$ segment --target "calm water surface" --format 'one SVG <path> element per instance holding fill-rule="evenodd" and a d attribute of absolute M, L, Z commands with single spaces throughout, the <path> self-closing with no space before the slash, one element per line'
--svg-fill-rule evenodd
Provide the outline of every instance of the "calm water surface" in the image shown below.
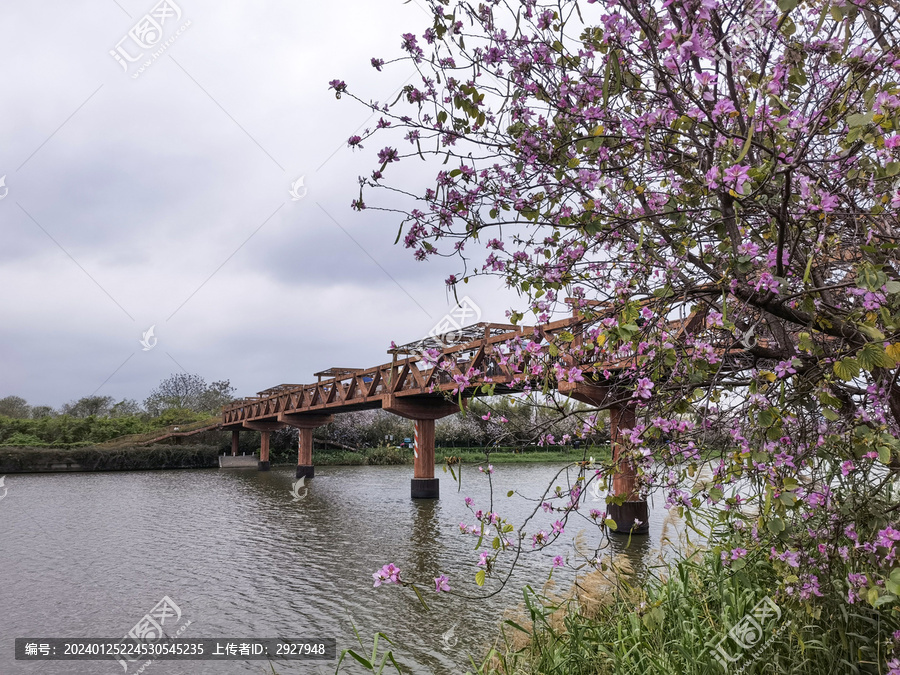
<path fill-rule="evenodd" d="M 370 650 L 373 633 L 383 630 L 395 643 L 395 655 L 416 674 L 465 673 L 470 653 L 478 659 L 496 636 L 501 613 L 521 601 L 521 587 L 528 582 L 538 588 L 546 581 L 554 556 L 570 549 L 561 541 L 544 551 L 532 552 L 530 543 L 510 586 L 487 601 L 434 593 L 433 577 L 447 573 L 455 590 L 473 593 L 477 559 L 476 536 L 460 534 L 458 524 L 475 522 L 462 500 L 466 495 L 475 499 L 475 508 L 489 509 L 488 477 L 466 466 L 461 493 L 449 474 L 441 474 L 441 500 L 413 502 L 408 496 L 412 466 L 390 467 L 318 467 L 304 499 L 294 502 L 292 470 L 202 470 L 6 476 L 7 495 L 0 502 L 0 675 L 113 675 L 124 670 L 114 661 L 14 661 L 14 637 L 119 637 L 126 633 L 166 595 L 182 609 L 183 637 L 310 638 L 335 637 L 339 649 L 354 646 L 353 624 Z M 512 488 L 537 499 L 560 468 L 558 464 L 497 465 L 494 477 L 494 509 L 518 524 L 534 510 L 535 502 L 506 494 Z M 143 671 L 152 675 L 273 672 L 265 661 L 157 661 Z M 651 536 L 633 541 L 627 552 L 622 538 L 614 540 L 613 549 L 637 562 L 652 558 L 666 513 L 658 504 L 651 508 Z M 411 590 L 393 586 L 372 588 L 372 573 L 390 561 L 401 567 L 403 579 L 421 581 L 431 610 L 425 611 Z M 335 662 L 274 662 L 276 673 L 334 673 Z M 566 543 L 580 532 L 587 545 L 598 546 L 599 538 L 586 521 L 571 517 L 564 536 Z M 538 511 L 529 530 L 549 529 L 555 515 Z M 570 586 L 574 573 L 562 568 L 553 573 L 560 588 Z M 363 672 L 351 665 L 341 672 Z"/>

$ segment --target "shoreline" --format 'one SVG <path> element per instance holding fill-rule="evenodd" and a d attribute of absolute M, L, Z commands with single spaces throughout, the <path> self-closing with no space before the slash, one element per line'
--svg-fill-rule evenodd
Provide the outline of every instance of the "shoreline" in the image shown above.
<path fill-rule="evenodd" d="M 65 449 L 32 447 L 0 447 L 0 476 L 29 473 L 62 473 L 114 471 L 173 470 L 190 469 L 219 468 L 218 457 L 226 453 L 218 446 L 196 445 L 153 445 L 118 448 L 106 448 L 91 446 Z M 550 462 L 555 463 L 572 463 L 581 461 L 586 454 L 601 459 L 609 458 L 609 448 L 600 446 L 585 450 L 493 451 L 487 459 L 484 452 L 475 452 L 470 449 L 436 448 L 436 467 L 445 467 L 447 458 L 454 457 L 464 466 Z M 314 454 L 314 466 L 362 466 L 413 465 L 414 461 L 412 449 L 382 448 L 367 448 L 358 452 L 346 451 L 337 452 L 321 451 Z M 282 456 L 273 456 L 272 468 L 295 466 L 295 461 Z"/>

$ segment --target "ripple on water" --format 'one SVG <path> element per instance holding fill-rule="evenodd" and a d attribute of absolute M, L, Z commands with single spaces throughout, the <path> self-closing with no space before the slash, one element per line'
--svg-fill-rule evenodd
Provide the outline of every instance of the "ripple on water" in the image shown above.
<path fill-rule="evenodd" d="M 267 472 L 210 470 L 7 476 L 8 497 L 0 503 L 0 565 L 5 577 L 0 587 L 0 636 L 122 636 L 166 594 L 177 602 L 190 622 L 185 637 L 336 637 L 340 648 L 354 646 L 354 625 L 370 651 L 373 633 L 383 631 L 395 641 L 397 655 L 417 673 L 458 674 L 467 664 L 467 652 L 478 657 L 493 638 L 503 610 L 518 603 L 525 582 L 540 587 L 547 577 L 553 556 L 564 551 L 562 544 L 533 555 L 528 548 L 511 586 L 492 599 L 477 601 L 433 593 L 433 577 L 444 572 L 455 588 L 473 593 L 477 537 L 460 534 L 456 524 L 475 520 L 461 500 L 470 495 L 478 508 L 489 510 L 487 477 L 467 469 L 460 493 L 449 475 L 441 475 L 442 500 L 414 502 L 409 499 L 410 467 L 320 467 L 301 501 L 293 500 L 293 473 L 286 468 Z M 549 465 L 501 465 L 494 476 L 495 509 L 519 524 L 539 503 L 505 495 L 512 486 L 537 498 L 560 467 Z M 14 662 L 10 642 L 0 648 L 0 674 L 76 675 L 113 672 L 105 662 Z M 168 662 L 155 663 L 150 674 L 266 673 L 265 662 Z M 432 611 L 426 613 L 410 591 L 393 587 L 373 589 L 371 573 L 390 561 L 399 565 L 405 579 L 420 581 Z M 655 506 L 651 512 L 651 538 L 641 544 L 638 556 L 648 556 L 666 512 Z M 278 665 L 278 673 L 333 673 L 333 664 Z M 567 527 L 566 540 L 582 529 L 589 545 L 596 536 L 585 522 Z M 548 531 L 555 516 L 538 511 L 533 524 Z M 572 580 L 568 570 L 553 573 L 562 588 Z"/>

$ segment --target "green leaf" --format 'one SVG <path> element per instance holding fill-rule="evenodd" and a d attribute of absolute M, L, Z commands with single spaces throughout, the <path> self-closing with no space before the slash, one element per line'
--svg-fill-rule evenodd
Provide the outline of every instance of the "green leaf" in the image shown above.
<path fill-rule="evenodd" d="M 885 291 L 889 294 L 895 294 L 900 293 L 900 282 L 891 280 L 893 281 L 887 281 L 884 285 Z"/>
<path fill-rule="evenodd" d="M 786 13 L 791 11 L 798 6 L 800 0 L 778 0 L 777 6 L 781 11 Z"/>
<path fill-rule="evenodd" d="M 859 376 L 860 372 L 860 366 L 856 359 L 852 358 L 846 358 L 835 363 L 833 367 L 835 375 L 844 381 L 849 381 Z"/>
<path fill-rule="evenodd" d="M 794 505 L 798 499 L 796 495 L 792 492 L 784 492 L 779 495 L 779 499 L 784 505 L 789 507 Z"/>
<path fill-rule="evenodd" d="M 715 502 L 720 501 L 724 496 L 723 492 L 719 487 L 715 487 L 709 490 L 709 495 L 711 499 Z"/>
<path fill-rule="evenodd" d="M 486 575 L 485 570 L 479 570 L 476 574 L 475 579 L 476 583 L 479 587 L 483 587 L 485 582 L 485 577 Z"/>
<path fill-rule="evenodd" d="M 840 416 L 836 412 L 830 408 L 823 408 L 822 411 L 823 414 L 828 420 L 833 422 L 838 420 Z"/>
<path fill-rule="evenodd" d="M 897 175 L 900 171 L 900 162 L 891 162 L 886 165 L 885 169 L 888 176 L 892 177 Z"/>
<path fill-rule="evenodd" d="M 495 550 L 499 550 L 499 549 L 501 545 L 500 539 L 499 537 L 495 537 L 492 542 L 492 548 Z"/>
<path fill-rule="evenodd" d="M 889 368 L 894 366 L 893 360 L 889 358 L 880 344 L 872 343 L 868 343 L 859 352 L 857 358 L 861 366 L 866 370 L 871 372 L 877 368 Z"/>
<path fill-rule="evenodd" d="M 611 518 L 609 518 L 605 519 L 605 521 L 606 526 L 612 530 L 613 530 L 617 529 L 617 525 L 616 521 Z"/>
<path fill-rule="evenodd" d="M 767 529 L 773 534 L 778 534 L 785 530 L 785 525 L 783 521 L 779 516 L 768 521 L 767 525 Z"/>
<path fill-rule="evenodd" d="M 874 326 L 870 326 L 863 324 L 859 326 L 860 331 L 864 333 L 874 340 L 883 341 L 885 337 L 884 333 Z"/>
<path fill-rule="evenodd" d="M 506 620 L 502 623 L 504 623 L 526 634 L 531 635 L 531 631 L 529 631 L 524 628 L 519 624 L 512 620 Z"/>
<path fill-rule="evenodd" d="M 415 584 L 410 584 L 410 585 L 416 594 L 420 602 L 426 611 L 429 611 L 429 608 L 425 601 L 423 596 L 418 588 Z"/>
<path fill-rule="evenodd" d="M 370 661 L 366 659 L 352 650 L 346 650 L 346 653 L 362 664 L 365 667 L 370 670 L 374 670 L 374 668 Z"/>
<path fill-rule="evenodd" d="M 509 490 L 507 494 L 507 497 L 512 497 L 514 493 L 514 491 L 513 490 Z"/>
<path fill-rule="evenodd" d="M 874 606 L 878 599 L 879 592 L 877 587 L 873 587 L 868 590 L 867 596 L 867 600 L 870 604 Z"/>
<path fill-rule="evenodd" d="M 868 113 L 859 113 L 848 116 L 846 121 L 851 128 L 858 127 L 871 123 L 874 118 L 874 112 L 870 112 Z"/>

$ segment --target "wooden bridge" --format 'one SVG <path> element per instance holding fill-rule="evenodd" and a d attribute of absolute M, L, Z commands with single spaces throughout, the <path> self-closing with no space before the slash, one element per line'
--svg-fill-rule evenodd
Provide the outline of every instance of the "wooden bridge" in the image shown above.
<path fill-rule="evenodd" d="M 411 498 L 438 498 L 439 482 L 435 476 L 434 432 L 436 419 L 460 412 L 460 404 L 475 396 L 521 392 L 523 385 L 543 386 L 527 373 L 531 357 L 526 350 L 522 369 L 517 369 L 506 362 L 510 344 L 540 343 L 545 350 L 562 340 L 580 347 L 591 328 L 613 313 L 611 308 L 586 318 L 573 311 L 573 317 L 537 326 L 525 327 L 482 322 L 456 331 L 450 340 L 447 336 L 431 337 L 388 350 L 392 362 L 368 368 L 333 367 L 314 374 L 318 379 L 312 384 L 283 384 L 261 391 L 257 396 L 237 400 L 223 408 L 221 428 L 232 431 L 232 455 L 237 453 L 240 430 L 253 430 L 262 433 L 258 470 L 269 470 L 269 432 L 289 426 L 299 428 L 297 477 L 313 477 L 313 430 L 332 421 L 334 414 L 367 409 L 384 410 L 415 421 L 415 456 Z M 647 533 L 647 505 L 637 492 L 635 469 L 627 462 L 618 462 L 623 431 L 634 426 L 635 414 L 632 392 L 623 374 L 634 358 L 605 358 L 599 362 L 595 349 L 588 349 L 583 363 L 576 363 L 570 356 L 564 366 L 582 368 L 585 382 L 551 381 L 565 395 L 611 412 L 611 435 L 617 471 L 613 478 L 612 494 L 627 496 L 624 505 L 609 504 L 608 513 L 625 532 Z M 676 340 L 704 325 L 705 316 L 695 313 L 670 323 L 668 329 Z M 637 528 L 629 527 L 637 519 L 643 523 Z"/>

